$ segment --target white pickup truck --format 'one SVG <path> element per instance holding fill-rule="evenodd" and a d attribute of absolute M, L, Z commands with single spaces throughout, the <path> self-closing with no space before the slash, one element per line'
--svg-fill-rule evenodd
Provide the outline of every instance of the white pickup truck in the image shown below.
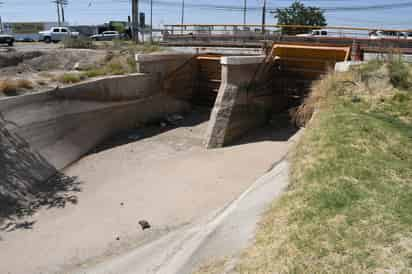
<path fill-rule="evenodd" d="M 43 41 L 47 43 L 53 42 L 57 42 L 61 41 L 67 37 L 78 37 L 80 33 L 76 32 L 72 32 L 69 28 L 65 27 L 54 27 L 47 31 L 42 31 L 38 33 L 39 35 L 39 41 Z"/>
<path fill-rule="evenodd" d="M 328 35 L 328 31 L 326 30 L 313 30 L 309 33 L 302 34 L 298 34 L 295 36 L 302 37 L 327 37 Z"/>

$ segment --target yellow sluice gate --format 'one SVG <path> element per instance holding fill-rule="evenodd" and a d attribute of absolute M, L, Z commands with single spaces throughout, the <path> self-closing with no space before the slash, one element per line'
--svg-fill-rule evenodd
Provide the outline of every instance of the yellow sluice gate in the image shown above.
<path fill-rule="evenodd" d="M 271 58 L 279 64 L 282 71 L 289 72 L 295 72 L 304 75 L 306 79 L 316 78 L 334 68 L 334 67 L 337 62 L 347 61 L 350 56 L 351 47 L 327 46 L 299 45 L 287 44 L 274 44 L 271 53 Z"/>

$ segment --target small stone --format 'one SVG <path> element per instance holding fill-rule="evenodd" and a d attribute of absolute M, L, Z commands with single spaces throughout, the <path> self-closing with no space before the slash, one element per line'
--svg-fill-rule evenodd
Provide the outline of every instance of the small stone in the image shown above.
<path fill-rule="evenodd" d="M 119 241 L 120 239 L 120 237 L 116 237 L 116 240 Z"/>
<path fill-rule="evenodd" d="M 150 229 L 151 227 L 151 226 L 148 221 L 144 220 L 140 220 L 139 223 L 140 227 L 141 225 L 142 230 Z"/>
<path fill-rule="evenodd" d="M 124 206 L 124 203 L 122 202 L 119 204 L 122 206 Z"/>

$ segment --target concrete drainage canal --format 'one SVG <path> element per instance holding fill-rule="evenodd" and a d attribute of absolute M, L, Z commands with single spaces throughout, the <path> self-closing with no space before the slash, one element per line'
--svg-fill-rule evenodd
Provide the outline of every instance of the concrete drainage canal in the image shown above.
<path fill-rule="evenodd" d="M 289 122 L 288 110 L 299 105 L 313 79 L 320 75 L 316 59 L 299 56 L 308 65 L 296 65 L 295 49 L 274 48 L 268 56 L 236 56 L 173 54 L 137 55 L 136 59 L 139 73 L 133 75 L 108 77 L 45 92 L 0 100 L 1 124 L 0 163 L 0 247 L 9 252 L 0 254 L 0 260 L 11 263 L 0 265 L 0 273 L 66 273 L 81 265 L 90 266 L 111 256 L 133 249 L 219 209 L 235 199 L 276 162 L 284 157 L 292 144 L 289 140 L 297 130 Z M 148 224 L 150 228 L 143 230 L 140 223 Z M 324 70 L 331 60 L 323 61 Z"/>

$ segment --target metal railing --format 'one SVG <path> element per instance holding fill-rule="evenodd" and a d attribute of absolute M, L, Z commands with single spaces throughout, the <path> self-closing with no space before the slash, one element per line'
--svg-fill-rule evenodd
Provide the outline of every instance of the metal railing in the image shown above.
<path fill-rule="evenodd" d="M 387 34 L 391 34 L 391 38 L 396 39 L 401 39 L 406 38 L 404 34 L 412 33 L 412 29 L 397 29 L 375 28 L 352 27 L 344 26 L 318 26 L 296 25 L 285 25 L 267 24 L 263 26 L 258 24 L 174 24 L 172 25 L 164 25 L 164 34 L 171 36 L 200 35 L 201 36 L 215 36 L 224 35 L 245 36 L 270 37 L 274 35 L 281 35 L 283 30 L 288 29 L 288 33 L 295 31 L 298 33 L 305 33 L 306 29 L 308 33 L 313 30 L 323 30 L 327 32 L 327 37 L 350 37 L 369 38 L 371 33 L 382 32 Z M 410 38 L 412 39 L 412 34 Z"/>

